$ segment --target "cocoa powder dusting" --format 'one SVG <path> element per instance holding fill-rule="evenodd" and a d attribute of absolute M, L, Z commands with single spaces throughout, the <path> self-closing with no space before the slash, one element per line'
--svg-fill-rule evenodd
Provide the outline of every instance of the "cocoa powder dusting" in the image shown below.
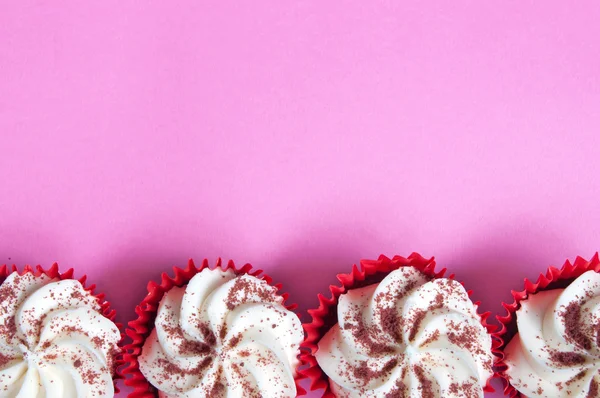
<path fill-rule="evenodd" d="M 216 382 L 210 392 L 208 396 L 209 397 L 214 398 L 221 397 L 224 395 L 225 391 L 225 385 L 220 382 Z"/>
<path fill-rule="evenodd" d="M 15 300 L 17 296 L 17 294 L 13 288 L 10 284 L 6 283 L 7 284 L 3 284 L 0 288 L 0 303 L 9 303 Z"/>
<path fill-rule="evenodd" d="M 2 368 L 7 364 L 16 358 L 6 355 L 2 353 L 0 353 L 0 368 Z"/>
<path fill-rule="evenodd" d="M 566 337 L 576 345 L 586 350 L 591 350 L 592 344 L 589 338 L 585 333 L 581 324 L 581 305 L 577 302 L 573 300 L 560 314 L 563 318 L 565 329 Z"/>
<path fill-rule="evenodd" d="M 439 339 L 440 335 L 440 331 L 439 330 L 435 330 L 421 345 L 421 346 L 425 346 Z"/>
<path fill-rule="evenodd" d="M 394 348 L 387 345 L 387 344 L 376 341 L 371 336 L 376 334 L 374 327 L 367 327 L 364 323 L 362 316 L 362 311 L 357 311 L 354 317 L 354 324 L 346 324 L 346 328 L 351 330 L 353 337 L 362 345 L 367 348 L 370 354 L 375 356 L 394 352 Z"/>
<path fill-rule="evenodd" d="M 201 355 L 208 354 L 211 350 L 211 346 L 205 342 L 203 342 L 187 339 L 184 334 L 180 326 L 171 327 L 167 325 L 163 325 L 164 330 L 171 336 L 176 337 L 180 342 L 178 346 L 179 353 L 183 355 Z M 210 338 L 210 334 L 207 336 L 205 336 L 206 330 L 200 328 L 201 332 L 206 340 L 217 342 Z"/>
<path fill-rule="evenodd" d="M 227 334 L 227 329 L 226 325 L 222 325 L 219 330 L 219 337 L 222 342 L 225 338 Z"/>
<path fill-rule="evenodd" d="M 568 386 L 575 382 L 580 380 L 584 378 L 586 376 L 587 372 L 588 371 L 584 370 L 580 372 L 575 376 L 571 379 L 565 382 L 566 385 Z"/>
<path fill-rule="evenodd" d="M 394 388 L 387 393 L 386 394 L 384 398 L 408 398 L 408 394 L 409 390 L 408 388 L 403 381 L 399 380 L 397 380 L 394 386 Z"/>
<path fill-rule="evenodd" d="M 421 398 L 430 398 L 434 396 L 433 383 L 427 377 L 424 370 L 421 366 L 417 365 L 413 365 L 413 370 L 420 384 L 418 389 L 421 393 Z"/>
<path fill-rule="evenodd" d="M 381 370 L 374 370 L 369 367 L 367 361 L 363 361 L 359 363 L 359 366 L 353 367 L 352 371 L 355 378 L 359 380 L 365 385 L 373 379 L 377 379 L 389 374 L 396 366 L 398 364 L 398 360 L 396 358 L 392 358 L 385 364 Z"/>
<path fill-rule="evenodd" d="M 82 372 L 80 372 L 81 377 L 84 383 L 86 383 L 91 385 L 95 383 L 96 381 L 100 376 L 99 374 L 95 372 L 91 369 L 89 369 Z"/>
<path fill-rule="evenodd" d="M 210 346 L 215 346 L 216 344 L 216 337 L 215 335 L 209 326 L 202 322 L 198 322 L 198 328 L 203 338 L 204 342 Z"/>
<path fill-rule="evenodd" d="M 572 366 L 581 364 L 585 362 L 585 357 L 582 355 L 575 352 L 566 352 L 554 351 L 550 353 L 550 359 L 553 363 L 557 365 Z"/>
<path fill-rule="evenodd" d="M 99 349 L 107 342 L 105 340 L 98 336 L 94 336 L 91 340 L 95 347 Z"/>
<path fill-rule="evenodd" d="M 12 338 L 16 335 L 17 330 L 14 316 L 6 319 L 5 319 L 4 323 L 1 328 L 0 332 L 9 336 Z"/>
<path fill-rule="evenodd" d="M 159 358 L 156 362 L 159 367 L 163 370 L 162 377 L 167 380 L 171 375 L 187 376 L 185 375 L 194 375 L 199 376 L 203 374 L 205 370 L 209 367 L 212 362 L 212 357 L 206 357 L 203 361 L 194 368 L 189 370 L 183 369 L 176 365 L 163 358 Z"/>
<path fill-rule="evenodd" d="M 375 298 L 376 307 L 376 311 L 380 317 L 383 331 L 391 336 L 394 341 L 398 343 L 402 341 L 402 330 L 404 323 L 404 319 L 399 315 L 397 310 L 394 306 L 390 307 L 380 308 L 382 303 L 393 303 L 400 300 L 416 287 L 418 281 L 414 280 L 410 280 L 406 285 L 392 292 L 379 293 Z"/>
<path fill-rule="evenodd" d="M 383 331 L 389 334 L 396 342 L 402 342 L 402 337 L 401 333 L 403 322 L 402 318 L 398 315 L 398 311 L 394 307 L 390 307 L 379 310 L 381 319 L 381 324 Z"/>
<path fill-rule="evenodd" d="M 423 310 L 420 310 L 416 311 L 411 321 L 412 326 L 411 327 L 409 331 L 409 338 L 408 336 L 409 341 L 413 341 L 414 340 L 422 322 L 426 316 L 427 312 L 427 311 Z"/>
<path fill-rule="evenodd" d="M 454 396 L 458 396 L 466 398 L 478 398 L 480 394 L 480 388 L 479 384 L 475 378 L 472 378 L 472 381 L 469 381 L 461 383 L 451 383 L 448 390 Z"/>
<path fill-rule="evenodd" d="M 233 310 L 238 305 L 250 300 L 251 296 L 256 295 L 262 303 L 267 303 L 277 301 L 276 288 L 273 287 L 265 283 L 254 283 L 242 277 L 238 277 L 230 290 L 226 299 L 226 305 L 229 310 Z"/>
<path fill-rule="evenodd" d="M 184 355 L 188 355 L 199 356 L 204 355 L 210 353 L 211 347 L 207 344 L 202 342 L 189 340 L 185 339 L 179 347 L 179 352 Z"/>
<path fill-rule="evenodd" d="M 231 338 L 229 342 L 230 349 L 231 348 L 233 348 L 237 346 L 243 337 L 241 333 L 238 333 L 238 334 Z"/>
<path fill-rule="evenodd" d="M 452 332 L 448 332 L 448 340 L 459 347 L 463 348 L 472 353 L 477 353 L 481 354 L 483 353 L 477 342 L 479 331 L 477 327 L 466 325 L 461 325 L 451 321 L 449 325 Z"/>
<path fill-rule="evenodd" d="M 600 397 L 599 385 L 595 378 L 596 377 L 592 378 L 586 398 L 596 398 Z"/>
<path fill-rule="evenodd" d="M 422 321 L 426 318 L 427 313 L 443 307 L 443 303 L 444 297 L 442 293 L 437 293 L 437 294 L 434 300 L 427 309 L 423 310 L 417 310 L 414 315 L 410 322 L 412 326 L 411 327 L 409 333 L 409 341 L 413 341 L 420 328 Z"/>

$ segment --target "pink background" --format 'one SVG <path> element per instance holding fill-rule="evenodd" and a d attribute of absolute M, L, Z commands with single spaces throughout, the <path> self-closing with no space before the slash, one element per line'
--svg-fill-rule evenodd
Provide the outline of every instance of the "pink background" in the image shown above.
<path fill-rule="evenodd" d="M 479 2 L 431 2 L 427 7 L 365 2 L 325 3 L 242 2 L 213 4 L 137 2 L 81 2 L 56 7 L 40 1 L 25 1 L 2 5 L 0 17 L 0 263 L 59 265 L 85 273 L 109 296 L 122 323 L 132 318 L 134 305 L 143 297 L 146 283 L 174 265 L 184 265 L 188 258 L 228 258 L 262 267 L 285 286 L 302 311 L 316 304 L 316 296 L 359 259 L 418 251 L 437 260 L 473 289 L 484 310 L 499 311 L 510 290 L 521 288 L 523 279 L 579 255 L 589 258 L 600 246 L 600 190 L 598 145 L 600 141 L 600 2 L 506 2 L 486 5 Z"/>

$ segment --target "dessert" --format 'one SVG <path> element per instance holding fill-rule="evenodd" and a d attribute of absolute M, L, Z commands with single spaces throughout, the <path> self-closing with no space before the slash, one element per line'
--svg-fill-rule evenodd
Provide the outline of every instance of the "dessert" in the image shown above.
<path fill-rule="evenodd" d="M 38 267 L 37 273 L 29 268 L 22 275 L 15 271 L 7 275 L 0 288 L 0 394 L 4 397 L 113 397 L 115 391 L 113 381 L 116 363 L 120 351 L 118 347 L 121 337 L 118 327 L 105 315 L 107 306 L 100 305 L 100 300 L 85 289 L 80 281 L 68 278 L 60 280 L 56 265 L 47 272 Z"/>
<path fill-rule="evenodd" d="M 533 293 L 520 303 L 520 308 L 516 310 L 516 322 L 517 332 L 504 349 L 504 374 L 517 391 L 531 397 L 600 397 L 600 275 L 593 270 L 587 270 L 563 288 L 552 288 Z"/>
<path fill-rule="evenodd" d="M 313 338 L 316 346 L 311 346 L 317 364 L 327 377 L 326 396 L 346 397 L 481 397 L 493 372 L 492 339 L 462 284 L 451 279 L 435 277 L 432 264 L 414 253 L 408 260 L 397 256 L 392 260 L 382 257 L 376 262 L 363 261 L 363 280 L 358 283 L 360 274 L 355 274 L 352 285 L 339 294 L 334 311 L 337 321 L 318 338 Z M 310 340 L 314 330 L 310 325 L 307 330 Z M 377 269 L 384 270 L 377 279 Z M 327 320 L 327 315 L 316 324 Z M 348 278 L 339 278 L 343 282 Z"/>
<path fill-rule="evenodd" d="M 138 358 L 139 370 L 144 377 L 156 390 L 159 397 L 223 397 L 228 396 L 261 397 L 295 397 L 297 393 L 295 382 L 299 348 L 304 336 L 299 318 L 284 305 L 284 298 L 277 293 L 278 288 L 270 285 L 266 280 L 250 274 L 236 272 L 233 266 L 223 269 L 219 267 L 212 269 L 205 266 L 189 279 L 187 283 L 167 289 L 159 302 L 153 327 L 143 343 Z"/>

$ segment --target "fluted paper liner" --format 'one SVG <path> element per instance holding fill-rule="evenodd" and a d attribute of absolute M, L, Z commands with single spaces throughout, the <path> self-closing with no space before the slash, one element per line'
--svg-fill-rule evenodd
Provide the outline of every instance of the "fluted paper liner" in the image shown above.
<path fill-rule="evenodd" d="M 331 390 L 328 377 L 319 366 L 314 355 L 318 348 L 318 342 L 332 326 L 337 323 L 337 304 L 339 296 L 350 290 L 381 282 L 389 273 L 402 267 L 411 266 L 416 268 L 428 277 L 435 278 L 443 278 L 446 271 L 445 267 L 439 271 L 435 270 L 436 264 L 433 257 L 428 260 L 417 253 L 413 253 L 407 258 L 396 255 L 391 259 L 383 255 L 376 260 L 360 260 L 360 268 L 354 264 L 350 273 L 337 275 L 340 285 L 330 285 L 329 290 L 331 297 L 327 297 L 322 294 L 318 294 L 319 308 L 308 310 L 308 314 L 312 317 L 312 321 L 303 325 L 306 334 L 306 338 L 302 346 L 305 350 L 301 356 L 303 367 L 301 371 L 310 381 L 310 391 L 324 389 L 322 397 L 327 398 L 336 398 Z M 494 331 L 496 327 L 487 323 L 490 312 L 479 314 L 481 323 L 490 334 Z M 484 391 L 493 392 L 490 382 L 493 377 L 487 380 Z M 447 278 L 454 279 L 453 273 Z M 473 304 L 478 307 L 479 301 Z M 472 292 L 468 290 L 469 297 Z"/>
<path fill-rule="evenodd" d="M 96 286 L 93 284 L 86 287 L 87 275 L 75 279 L 73 267 L 61 273 L 57 263 L 53 263 L 50 268 L 45 269 L 40 265 L 33 267 L 27 264 L 21 272 L 16 265 L 9 266 L 5 264 L 0 267 L 0 284 L 4 282 L 9 275 L 16 271 L 21 276 L 27 273 L 31 273 L 38 277 L 43 274 L 53 279 L 67 280 L 71 279 L 79 281 L 85 290 L 95 297 L 101 308 L 101 314 L 113 322 L 115 321 L 116 311 L 110 307 L 110 303 L 105 300 L 105 294 L 101 293 L 95 293 Z M 120 370 L 123 364 L 122 350 L 114 359 L 115 363 L 113 377 L 113 381 L 115 384 L 115 393 L 120 392 L 116 385 L 116 381 L 124 378 Z M 118 347 L 121 348 L 124 335 L 121 332 L 121 340 Z M 115 323 L 120 332 L 123 325 Z"/>
<path fill-rule="evenodd" d="M 123 373 L 126 377 L 124 384 L 135 389 L 127 396 L 131 398 L 149 398 L 158 397 L 158 390 L 148 382 L 139 369 L 138 357 L 141 353 L 144 342 L 154 327 L 154 323 L 159 304 L 165 293 L 175 286 L 180 287 L 186 285 L 194 275 L 207 268 L 219 268 L 224 271 L 233 270 L 237 275 L 247 274 L 263 280 L 280 291 L 283 285 L 272 283 L 272 278 L 265 274 L 261 270 L 255 269 L 248 263 L 239 268 L 231 260 L 224 264 L 219 258 L 214 267 L 210 267 L 208 260 L 204 259 L 198 268 L 190 258 L 186 268 L 173 267 L 173 277 L 163 272 L 159 283 L 150 281 L 147 286 L 148 294 L 135 309 L 137 319 L 130 321 L 126 330 L 126 334 L 132 341 L 124 347 L 124 365 Z M 305 391 L 300 387 L 299 381 L 305 377 L 296 370 L 296 383 L 297 395 L 304 395 Z M 288 310 L 293 311 L 297 307 L 294 303 L 286 306 L 285 302 L 288 298 L 288 293 L 278 293 L 283 299 L 283 303 Z"/>
<path fill-rule="evenodd" d="M 495 343 L 494 353 L 497 357 L 496 368 L 496 374 L 503 380 L 504 386 L 504 394 L 510 397 L 525 397 L 525 395 L 517 391 L 511 384 L 506 372 L 508 366 L 505 362 L 504 349 L 517 332 L 516 318 L 515 313 L 520 307 L 520 303 L 525 300 L 531 295 L 541 291 L 567 287 L 571 282 L 584 273 L 590 270 L 600 273 L 600 259 L 597 252 L 590 261 L 578 256 L 572 264 L 568 259 L 560 269 L 551 266 L 547 270 L 545 274 L 541 273 L 535 283 L 526 278 L 524 280 L 524 289 L 521 291 L 510 291 L 514 300 L 511 304 L 501 303 L 506 311 L 506 315 L 497 317 L 501 327 L 493 336 Z"/>

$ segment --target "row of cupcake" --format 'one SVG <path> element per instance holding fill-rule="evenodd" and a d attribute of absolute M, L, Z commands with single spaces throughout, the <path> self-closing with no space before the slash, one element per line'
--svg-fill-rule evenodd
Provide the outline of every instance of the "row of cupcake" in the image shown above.
<path fill-rule="evenodd" d="M 241 267 L 219 261 L 212 268 L 205 259 L 199 267 L 190 260 L 186 268 L 174 268 L 174 275 L 163 274 L 159 283 L 149 282 L 147 295 L 136 309 L 137 318 L 126 328 L 127 345 L 114 319 L 115 315 L 102 294 L 94 294 L 94 286 L 86 287 L 85 278 L 75 279 L 71 270 L 61 274 L 56 264 L 49 269 L 25 267 L 22 271 L 4 266 L 0 270 L 0 397 L 89 397 L 114 396 L 114 381 L 123 377 L 132 390 L 129 397 L 293 397 L 305 393 L 298 381 L 309 379 L 310 390 L 322 389 L 325 397 L 482 397 L 485 391 L 493 391 L 489 383 L 495 375 L 506 380 L 505 395 L 536 397 L 600 397 L 600 260 L 596 254 L 589 262 L 581 258 L 558 269 L 552 267 L 535 282 L 526 280 L 523 292 L 513 292 L 514 303 L 504 305 L 507 315 L 497 317 L 501 328 L 486 323 L 490 313 L 480 314 L 461 283 L 437 269 L 434 261 L 413 253 L 407 258 L 382 256 L 376 261 L 363 261 L 348 273 L 338 275 L 339 285 L 330 287 L 330 296 L 319 295 L 319 308 L 309 311 L 311 321 L 302 325 L 292 305 L 286 304 L 287 296 L 267 275 L 247 264 Z"/>

